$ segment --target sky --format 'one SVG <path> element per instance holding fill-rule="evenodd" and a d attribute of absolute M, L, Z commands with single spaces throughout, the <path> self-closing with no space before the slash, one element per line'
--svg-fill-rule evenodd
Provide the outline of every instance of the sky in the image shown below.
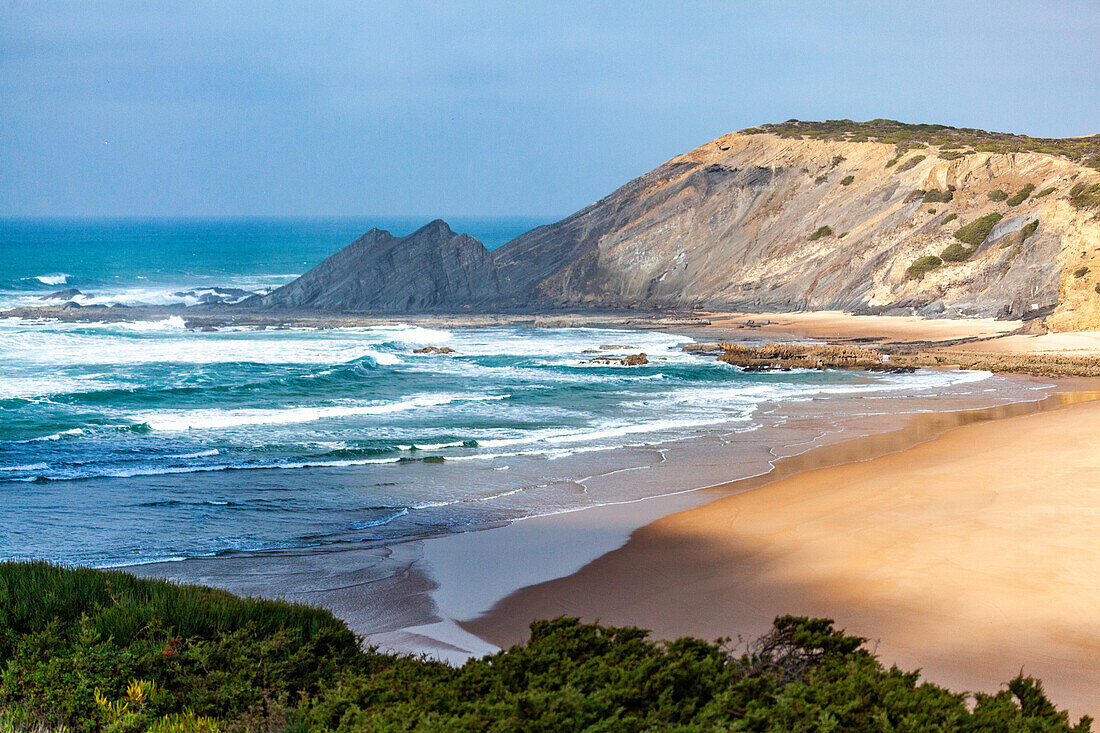
<path fill-rule="evenodd" d="M 177 2 L 5 0 L 0 7 L 0 216 L 529 216 L 557 218 L 585 206 L 670 158 L 733 130 L 786 119 L 889 118 L 1055 137 L 1100 133 L 1100 2 L 1010 2 L 613 2 Z"/>

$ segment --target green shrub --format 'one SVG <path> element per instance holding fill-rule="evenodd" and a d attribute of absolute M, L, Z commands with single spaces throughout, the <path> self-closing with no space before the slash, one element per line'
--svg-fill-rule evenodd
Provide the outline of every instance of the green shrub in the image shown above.
<path fill-rule="evenodd" d="M 845 231 L 847 232 L 843 232 L 838 235 L 838 239 L 842 239 L 846 237 L 849 233 L 849 232 Z"/>
<path fill-rule="evenodd" d="M 830 167 L 833 168 L 837 167 L 841 163 L 847 159 L 841 155 L 837 155 L 832 159 Z"/>
<path fill-rule="evenodd" d="M 582 624 L 575 617 L 533 622 L 530 641 L 456 667 L 422 658 L 362 651 L 346 627 L 326 612 L 288 604 L 243 599 L 209 589 L 139 579 L 117 572 L 62 569 L 40 563 L 0 565 L 0 730 L 38 730 L 65 725 L 88 732 L 254 730 L 337 731 L 684 731 L 752 730 L 765 732 L 827 730 L 1087 731 L 1088 718 L 1073 727 L 1067 713 L 1055 709 L 1037 680 L 1019 675 L 997 694 L 966 696 L 920 680 L 919 673 L 884 667 L 864 646 L 865 640 L 836 629 L 832 620 L 779 616 L 766 636 L 737 649 L 690 638 L 658 643 L 638 628 Z"/>
<path fill-rule="evenodd" d="M 815 178 L 815 184 L 819 184 L 823 183 L 828 180 L 826 175 L 820 175 Z"/>
<path fill-rule="evenodd" d="M 926 203 L 949 203 L 953 198 L 953 192 L 949 190 L 945 191 L 942 191 L 938 189 L 931 189 L 924 193 L 923 201 Z"/>
<path fill-rule="evenodd" d="M 896 172 L 902 172 L 907 171 L 915 167 L 927 157 L 924 155 L 915 155 L 898 165 Z"/>
<path fill-rule="evenodd" d="M 888 169 L 895 165 L 900 159 L 902 154 L 900 153 L 893 158 L 887 161 L 884 167 Z"/>
<path fill-rule="evenodd" d="M 833 231 L 830 226 L 826 225 L 820 227 L 807 237 L 807 241 L 815 241 L 825 236 L 829 236 L 833 234 Z"/>
<path fill-rule="evenodd" d="M 888 119 L 878 119 L 862 122 L 843 120 L 809 121 L 789 120 L 783 123 L 761 125 L 740 131 L 744 134 L 772 134 L 789 139 L 811 139 L 856 142 L 873 141 L 897 146 L 898 158 L 888 164 L 888 169 L 908 150 L 928 145 L 939 146 L 941 158 L 947 160 L 974 152 L 1008 153 L 1013 152 L 1036 152 L 1064 157 L 1076 161 L 1082 161 L 1093 167 L 1100 165 L 1100 136 L 1053 139 L 931 124 L 910 124 Z"/>
<path fill-rule="evenodd" d="M 849 175 L 845 177 L 840 181 L 840 185 L 846 186 L 850 185 L 854 180 L 854 175 Z"/>
<path fill-rule="evenodd" d="M 1069 201 L 1074 207 L 1080 209 L 1097 207 L 1100 206 L 1100 183 L 1090 184 L 1082 181 L 1074 185 L 1070 192 L 1070 196 Z"/>
<path fill-rule="evenodd" d="M 937 209 L 933 207 L 931 207 L 927 210 L 929 214 L 933 214 L 933 215 L 937 213 Z"/>
<path fill-rule="evenodd" d="M 1039 225 L 1039 220 L 1034 220 L 1023 227 L 1021 231 L 1021 242 L 1025 241 L 1035 234 Z"/>
<path fill-rule="evenodd" d="M 988 192 L 987 195 L 990 200 L 997 202 L 1005 201 L 1009 195 L 1004 191 L 1000 189 L 995 189 Z"/>
<path fill-rule="evenodd" d="M 908 279 L 921 279 L 925 274 L 938 268 L 943 264 L 941 258 L 934 255 L 926 255 L 917 259 L 907 268 L 906 272 Z"/>
<path fill-rule="evenodd" d="M 1036 199 L 1045 197 L 1045 196 L 1049 195 L 1055 191 L 1055 187 L 1047 187 L 1038 192 L 1034 197 Z"/>
<path fill-rule="evenodd" d="M 958 229 L 954 234 L 955 238 L 962 242 L 976 247 L 982 243 L 989 234 L 994 226 L 1002 219 L 1002 215 L 996 213 L 992 213 L 979 218 L 972 222 Z"/>
<path fill-rule="evenodd" d="M 1097 294 L 1100 294 L 1100 283 L 1097 283 L 1094 289 Z"/>
<path fill-rule="evenodd" d="M 956 213 L 952 213 L 945 217 L 941 225 L 944 225 L 953 221 L 957 219 L 958 217 Z"/>
<path fill-rule="evenodd" d="M 946 262 L 962 262 L 968 260 L 975 252 L 978 246 L 967 247 L 957 242 L 949 245 L 941 254 L 941 258 Z"/>
<path fill-rule="evenodd" d="M 44 563 L 0 563 L 0 710 L 20 711 L 58 724 L 101 718 L 94 694 L 98 688 L 110 701 L 123 698 L 130 679 L 153 680 L 162 692 L 149 712 L 158 717 L 191 709 L 195 714 L 223 719 L 318 691 L 322 682 L 362 659 L 357 638 L 338 620 L 322 609 L 269 601 L 244 600 L 215 589 L 139 579 L 126 573 L 62 568 Z"/>
<path fill-rule="evenodd" d="M 1029 198 L 1036 187 L 1034 184 L 1028 183 L 1007 200 L 1008 205 L 1013 207 L 1022 203 Z"/>
<path fill-rule="evenodd" d="M 1090 272 L 1090 268 L 1086 266 L 1083 266 L 1076 269 L 1073 274 L 1074 278 L 1079 279 L 1084 277 Z"/>

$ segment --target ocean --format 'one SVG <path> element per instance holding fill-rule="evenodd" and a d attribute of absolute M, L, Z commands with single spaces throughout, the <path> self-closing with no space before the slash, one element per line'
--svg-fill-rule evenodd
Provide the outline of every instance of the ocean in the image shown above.
<path fill-rule="evenodd" d="M 0 318 L 0 559 L 42 558 L 65 563 L 104 567 L 300 548 L 349 547 L 493 526 L 529 517 L 692 489 L 767 470 L 771 459 L 810 447 L 853 415 L 893 414 L 906 409 L 946 409 L 1038 398 L 1033 389 L 983 372 L 922 371 L 912 375 L 839 371 L 748 372 L 681 350 L 694 337 L 674 332 L 591 328 L 429 328 L 411 324 L 329 329 L 227 327 L 212 331 L 188 330 L 180 317 L 93 325 Z M 177 294 L 222 286 L 252 290 L 278 286 L 377 224 L 403 235 L 425 222 L 368 220 L 78 221 L 4 222 L 0 244 L 3 305 L 35 303 L 49 290 L 76 287 L 88 303 L 186 302 Z M 452 224 L 495 247 L 538 222 L 517 220 L 466 220 Z M 608 366 L 589 361 L 594 355 L 648 354 L 645 367 Z M 416 353 L 425 346 L 448 347 L 451 353 Z"/>

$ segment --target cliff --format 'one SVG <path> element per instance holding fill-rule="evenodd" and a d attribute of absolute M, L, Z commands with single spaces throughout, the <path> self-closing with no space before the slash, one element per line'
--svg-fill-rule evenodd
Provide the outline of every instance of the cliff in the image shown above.
<path fill-rule="evenodd" d="M 1100 137 L 1050 140 L 941 127 L 843 121 L 839 123 L 786 123 L 729 134 L 673 159 L 560 222 L 532 230 L 490 254 L 471 238 L 423 236 L 425 229 L 401 240 L 374 231 L 351 246 L 359 254 L 340 259 L 343 251 L 303 277 L 309 287 L 294 283 L 264 299 L 264 304 L 371 310 L 554 308 L 731 308 L 751 310 L 843 310 L 956 316 L 1043 317 L 1056 329 L 1100 327 L 1100 170 Z M 366 282 L 354 291 L 349 285 L 367 273 Z"/>
<path fill-rule="evenodd" d="M 373 229 L 290 283 L 268 294 L 247 300 L 245 305 L 274 308 L 304 308 L 341 311 L 395 311 L 418 312 L 482 306 L 499 298 L 497 268 L 490 254 L 480 242 L 466 234 L 455 234 L 444 221 L 436 220 L 405 237 L 395 237 L 385 230 Z"/>

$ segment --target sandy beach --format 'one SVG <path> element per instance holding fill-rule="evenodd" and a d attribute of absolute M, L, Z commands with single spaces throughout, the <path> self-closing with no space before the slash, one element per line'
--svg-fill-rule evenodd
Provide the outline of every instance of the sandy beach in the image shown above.
<path fill-rule="evenodd" d="M 657 521 L 634 533 L 628 543 L 568 577 L 527 588 L 499 603 L 490 613 L 463 626 L 500 646 L 521 640 L 529 619 L 566 614 L 611 624 L 641 625 L 663 639 L 688 634 L 705 638 L 755 636 L 766 629 L 775 615 L 786 613 L 832 617 L 849 630 L 872 639 L 883 662 L 923 670 L 925 678 L 960 689 L 994 691 L 1021 670 L 1041 678 L 1054 700 L 1079 714 L 1100 712 L 1100 535 L 1100 464 L 1091 438 L 1100 432 L 1100 402 L 1088 402 L 1041 413 L 965 426 L 897 453 L 806 472 Z"/>

